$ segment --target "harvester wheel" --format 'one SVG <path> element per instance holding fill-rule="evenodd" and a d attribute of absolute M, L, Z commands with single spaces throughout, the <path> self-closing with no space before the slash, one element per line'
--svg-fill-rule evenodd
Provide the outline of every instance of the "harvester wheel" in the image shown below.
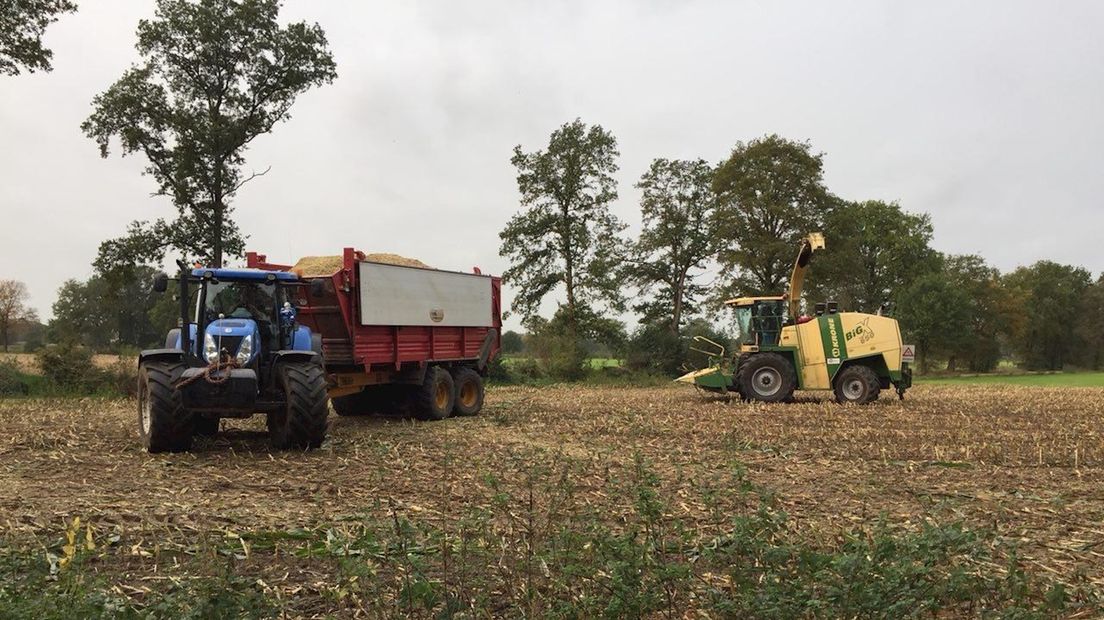
<path fill-rule="evenodd" d="M 280 367 L 279 378 L 285 399 L 285 406 L 280 410 L 268 414 L 267 423 L 272 443 L 277 449 L 309 449 L 318 448 L 324 440 L 327 428 L 328 404 L 325 376 L 321 365 L 315 362 L 287 362 Z"/>
<path fill-rule="evenodd" d="M 436 366 L 430 366 L 427 370 L 423 383 L 417 389 L 412 398 L 413 413 L 416 418 L 423 420 L 440 420 L 449 416 L 453 409 L 456 398 L 454 382 L 450 373 L 443 368 Z"/>
<path fill-rule="evenodd" d="M 837 401 L 843 403 L 868 404 L 877 400 L 880 392 L 880 382 L 874 371 L 867 366 L 859 365 L 852 365 L 839 372 L 834 382 L 835 384 L 834 390 Z"/>
<path fill-rule="evenodd" d="M 755 400 L 765 402 L 783 402 L 791 398 L 796 386 L 796 376 L 792 363 L 778 353 L 754 353 L 741 364 L 737 377 L 738 392 L 746 400 Z"/>
<path fill-rule="evenodd" d="M 452 372 L 456 395 L 453 414 L 459 416 L 470 416 L 478 414 L 482 407 L 484 399 L 484 384 L 483 379 L 474 369 L 467 367 L 459 367 Z"/>
<path fill-rule="evenodd" d="M 195 415 L 194 420 L 193 434 L 197 436 L 212 437 L 217 435 L 220 427 L 220 418 L 217 416 L 211 416 Z"/>
<path fill-rule="evenodd" d="M 179 363 L 147 362 L 139 367 L 138 390 L 138 415 L 139 431 L 142 444 L 150 453 L 187 451 L 191 448 L 194 422 L 193 416 L 184 409 L 180 393 L 174 386 L 184 371 L 184 365 Z"/>

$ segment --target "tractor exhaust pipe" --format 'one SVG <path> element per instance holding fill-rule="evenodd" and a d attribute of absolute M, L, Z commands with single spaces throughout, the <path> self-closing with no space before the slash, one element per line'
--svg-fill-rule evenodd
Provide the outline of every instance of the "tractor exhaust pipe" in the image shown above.
<path fill-rule="evenodd" d="M 184 359 L 188 360 L 191 353 L 190 330 L 190 326 L 188 318 L 188 301 L 189 297 L 188 286 L 189 271 L 186 264 L 183 260 L 177 260 L 177 264 L 180 269 L 179 284 L 179 296 L 181 319 L 181 326 L 180 337 L 181 347 L 184 352 Z"/>

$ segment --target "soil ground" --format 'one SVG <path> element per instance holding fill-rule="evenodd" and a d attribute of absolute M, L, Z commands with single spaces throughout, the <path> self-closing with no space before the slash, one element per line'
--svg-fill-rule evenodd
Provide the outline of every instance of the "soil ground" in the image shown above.
<path fill-rule="evenodd" d="M 244 532 L 318 528 L 365 515 L 382 518 L 401 513 L 445 524 L 503 491 L 522 498 L 534 468 L 572 462 L 573 501 L 608 507 L 611 523 L 625 504 L 611 498 L 610 481 L 642 459 L 655 469 L 671 516 L 708 530 L 715 525 L 700 489 L 729 479 L 735 462 L 744 464 L 749 480 L 776 493 L 795 528 L 811 538 L 884 519 L 896 528 L 913 529 L 926 520 L 959 520 L 1015 542 L 1024 565 L 1055 579 L 1104 584 L 1104 389 L 921 385 L 902 402 L 888 394 L 869 407 L 839 406 L 819 394 L 799 395 L 798 402 L 784 405 L 747 404 L 702 397 L 687 387 L 635 388 L 585 386 L 490 388 L 482 415 L 428 423 L 385 417 L 331 417 L 330 438 L 322 449 L 308 453 L 271 451 L 262 417 L 224 421 L 219 437 L 199 440 L 190 454 L 148 455 L 138 447 L 134 401 L 61 399 L 0 401 L 0 521 L 9 540 L 51 545 L 74 515 L 93 525 L 98 540 L 112 542 L 100 566 L 123 593 L 154 588 L 174 554 L 232 539 Z M 319 568 L 286 556 L 266 558 L 256 570 L 268 586 L 288 598 L 315 596 L 329 577 Z M 306 602 L 295 608 L 303 615 L 326 612 L 325 604 Z"/>

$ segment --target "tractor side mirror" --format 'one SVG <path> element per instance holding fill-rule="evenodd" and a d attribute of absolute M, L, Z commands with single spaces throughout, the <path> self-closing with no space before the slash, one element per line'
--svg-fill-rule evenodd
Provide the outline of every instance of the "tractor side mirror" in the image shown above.
<path fill-rule="evenodd" d="M 311 297 L 316 298 L 322 297 L 325 293 L 325 282 L 321 279 L 312 279 L 309 288 Z"/>
<path fill-rule="evenodd" d="M 152 290 L 157 293 L 163 293 L 167 290 L 168 282 L 168 275 L 162 272 L 157 274 L 153 279 Z"/>

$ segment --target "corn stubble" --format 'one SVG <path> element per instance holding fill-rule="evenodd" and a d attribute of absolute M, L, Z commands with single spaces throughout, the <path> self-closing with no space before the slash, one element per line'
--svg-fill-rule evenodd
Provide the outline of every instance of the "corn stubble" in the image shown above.
<path fill-rule="evenodd" d="M 434 615 L 445 609 L 470 616 L 546 615 L 566 608 L 604 614 L 617 601 L 616 615 L 681 615 L 695 609 L 716 617 L 739 612 L 739 573 L 709 561 L 742 526 L 764 534 L 762 545 L 804 545 L 837 553 L 886 531 L 928 542 L 933 525 L 949 524 L 983 533 L 983 543 L 933 564 L 932 574 L 1013 581 L 1024 571 L 1052 585 L 1036 589 L 1039 600 L 1075 591 L 1085 605 L 1104 584 L 1104 499 L 1099 482 L 1104 464 L 1104 390 L 1006 387 L 918 387 L 904 403 L 886 398 L 868 407 L 842 406 L 801 393 L 792 405 L 757 405 L 701 398 L 684 388 L 500 387 L 489 391 L 483 415 L 428 424 L 388 417 L 334 419 L 327 445 L 311 454 L 269 451 L 262 418 L 223 422 L 223 434 L 186 455 L 151 456 L 138 449 L 132 401 L 12 400 L 0 402 L 0 520 L 11 548 L 64 542 L 65 526 L 79 516 L 97 542 L 92 570 L 133 606 L 164 587 L 164 578 L 185 579 L 229 562 L 291 616 Z M 944 615 L 975 615 L 987 595 L 972 594 L 977 600 L 941 608 Z M 757 555 L 749 565 L 770 566 Z"/>

